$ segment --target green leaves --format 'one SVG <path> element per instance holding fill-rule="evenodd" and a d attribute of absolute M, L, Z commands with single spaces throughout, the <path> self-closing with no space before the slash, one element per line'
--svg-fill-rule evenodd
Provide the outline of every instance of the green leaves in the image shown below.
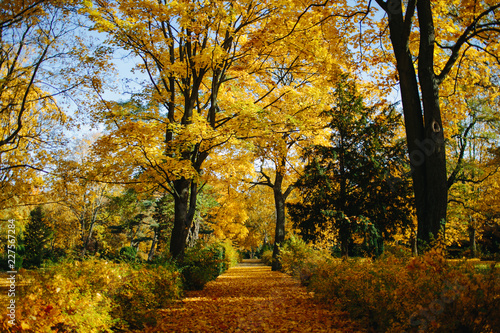
<path fill-rule="evenodd" d="M 394 141 L 397 130 L 401 125 L 400 118 L 392 108 L 380 109 L 364 107 L 361 96 L 357 93 L 353 83 L 348 80 L 338 84 L 335 91 L 331 111 L 325 112 L 331 132 L 330 146 L 312 146 L 305 150 L 304 159 L 308 161 L 304 174 L 296 183 L 303 201 L 288 206 L 295 226 L 301 229 L 306 240 L 316 240 L 322 228 L 328 229 L 332 223 L 333 229 L 348 236 L 356 230 L 355 224 L 345 223 L 349 218 L 365 216 L 371 220 L 384 238 L 388 238 L 397 233 L 397 228 L 405 226 L 409 222 L 407 216 L 411 214 L 411 198 L 407 175 L 401 175 L 403 182 L 397 186 L 389 186 L 386 172 L 398 174 L 405 168 L 405 157 L 402 148 Z M 393 210 L 387 211 L 386 206 L 392 206 Z"/>

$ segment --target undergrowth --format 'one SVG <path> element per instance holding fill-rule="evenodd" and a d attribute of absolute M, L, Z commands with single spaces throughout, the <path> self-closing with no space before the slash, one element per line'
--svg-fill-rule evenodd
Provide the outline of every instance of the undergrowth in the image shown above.
<path fill-rule="evenodd" d="M 282 249 L 281 259 L 286 272 L 298 278 L 322 301 L 348 312 L 352 318 L 371 331 L 377 332 L 494 332 L 500 325 L 500 272 L 494 265 L 478 270 L 473 264 L 465 262 L 451 263 L 445 259 L 442 251 L 434 249 L 421 256 L 414 258 L 397 257 L 392 255 L 382 257 L 374 260 L 363 258 L 343 260 L 333 258 L 323 251 L 312 249 L 300 241 L 292 241 Z"/>
<path fill-rule="evenodd" d="M 21 269 L 17 275 L 18 285 L 16 292 L 15 325 L 9 325 L 10 319 L 5 311 L 0 316 L 0 332 L 31 332 L 35 333 L 54 332 L 83 333 L 124 332 L 143 329 L 148 326 L 156 326 L 158 318 L 157 310 L 167 308 L 182 296 L 184 289 L 202 288 L 206 282 L 214 279 L 221 273 L 237 263 L 238 254 L 230 243 L 215 243 L 203 244 L 186 252 L 185 262 L 177 264 L 170 260 L 158 260 L 152 264 L 133 262 L 114 262 L 93 258 L 83 261 L 67 261 L 55 264 L 42 269 L 28 270 Z"/>

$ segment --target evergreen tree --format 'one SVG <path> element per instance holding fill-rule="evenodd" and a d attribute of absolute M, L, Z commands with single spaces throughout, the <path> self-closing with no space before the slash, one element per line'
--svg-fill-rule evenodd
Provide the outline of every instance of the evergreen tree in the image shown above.
<path fill-rule="evenodd" d="M 410 222 L 411 208 L 411 191 L 408 174 L 405 170 L 407 166 L 403 142 L 396 139 L 396 134 L 401 125 L 401 117 L 392 106 L 381 110 L 374 107 L 366 107 L 354 84 L 347 79 L 337 85 L 334 94 L 334 106 L 324 114 L 329 118 L 329 128 L 331 129 L 330 146 L 315 145 L 307 149 L 303 157 L 307 162 L 303 176 L 298 181 L 296 185 L 299 190 L 302 202 L 288 205 L 290 215 L 295 227 L 300 229 L 305 240 L 316 240 L 318 231 L 330 222 L 338 233 L 342 255 L 347 257 L 349 244 L 352 240 L 353 232 L 359 231 L 366 235 L 367 219 L 376 227 L 372 233 L 379 235 L 384 239 L 388 239 L 401 227 Z"/>
<path fill-rule="evenodd" d="M 41 206 L 38 206 L 30 212 L 30 218 L 28 223 L 24 232 L 24 237 L 25 255 L 23 263 L 24 267 L 40 267 L 43 259 L 46 254 L 46 247 L 53 235 L 53 231 L 48 224 L 45 214 Z"/>

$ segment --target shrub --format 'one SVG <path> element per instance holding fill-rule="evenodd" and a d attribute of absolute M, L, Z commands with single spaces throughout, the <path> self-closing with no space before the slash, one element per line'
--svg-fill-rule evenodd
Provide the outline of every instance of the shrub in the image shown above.
<path fill-rule="evenodd" d="M 122 320 L 122 328 L 142 329 L 145 324 L 154 325 L 156 324 L 155 310 L 168 307 L 171 303 L 173 299 L 178 299 L 181 294 L 181 279 L 179 273 L 167 267 L 161 266 L 155 267 L 143 267 L 136 270 L 130 270 L 125 273 L 125 276 L 121 277 L 122 281 L 112 296 L 113 300 L 116 305 L 111 312 L 114 318 L 118 318 Z"/>
<path fill-rule="evenodd" d="M 241 260 L 241 255 L 234 247 L 231 241 L 226 241 L 221 243 L 224 249 L 224 271 L 228 269 L 237 265 Z"/>
<path fill-rule="evenodd" d="M 194 247 L 186 249 L 184 258 L 181 264 L 181 270 L 184 282 L 184 288 L 188 290 L 201 290 L 209 282 L 216 279 L 225 269 L 224 248 L 220 243 L 206 243 L 198 242 Z"/>
<path fill-rule="evenodd" d="M 18 302 L 16 302 L 16 325 L 8 329 L 12 332 L 54 332 L 52 331 L 85 333 L 102 332 L 111 332 L 115 329 L 142 328 L 146 324 L 155 322 L 152 310 L 167 306 L 172 299 L 179 298 L 181 291 L 181 280 L 178 272 L 171 267 L 142 267 L 137 270 L 126 264 L 108 263 L 102 260 L 88 260 L 81 262 L 65 262 L 51 266 L 43 270 L 21 271 L 18 276 L 23 287 L 19 288 Z M 7 327 L 8 317 L 2 316 L 0 326 Z"/>
<path fill-rule="evenodd" d="M 116 321 L 110 314 L 112 308 L 111 299 L 101 291 L 113 280 L 108 278 L 108 267 L 96 266 L 92 263 L 66 263 L 48 268 L 44 270 L 20 271 L 18 275 L 20 286 L 18 300 L 16 304 L 16 327 L 11 327 L 11 331 L 42 332 L 53 332 L 52 328 L 67 332 L 111 332 L 111 328 Z M 2 318 L 4 324 L 6 319 Z"/>
<path fill-rule="evenodd" d="M 261 261 L 266 265 L 270 266 L 272 265 L 272 261 L 273 251 L 271 250 L 267 250 L 263 252 L 261 256 Z"/>
<path fill-rule="evenodd" d="M 283 271 L 288 274 L 300 279 L 302 285 L 308 285 L 311 279 L 316 273 L 317 269 L 322 265 L 324 265 L 327 261 L 332 260 L 331 254 L 330 254 L 324 250 L 314 249 L 306 244 L 300 237 L 292 236 L 285 244 L 280 251 L 280 255 Z"/>
<path fill-rule="evenodd" d="M 410 259 L 412 256 L 411 250 L 409 247 L 401 245 L 386 245 L 383 252 L 382 256 L 392 256 L 397 258 L 406 259 Z"/>
<path fill-rule="evenodd" d="M 500 292 L 499 276 L 498 269 L 490 268 L 487 273 L 477 272 L 473 267 L 465 264 L 451 264 L 446 261 L 442 253 L 434 250 L 422 256 L 409 260 L 387 256 L 376 261 L 368 260 L 329 261 L 318 267 L 309 287 L 317 296 L 334 304 L 349 312 L 351 316 L 377 332 L 397 332 L 423 330 L 427 332 L 493 332 L 494 327 L 500 327 L 500 300 L 497 296 Z"/>
<path fill-rule="evenodd" d="M 130 263 L 137 261 L 137 248 L 128 246 L 124 247 L 122 247 L 119 252 L 119 260 L 126 262 L 132 262 Z"/>
<path fill-rule="evenodd" d="M 295 236 L 291 236 L 280 249 L 280 258 L 283 272 L 290 274 L 293 276 L 299 276 L 300 269 L 308 257 L 312 256 L 313 250 L 299 237 Z"/>

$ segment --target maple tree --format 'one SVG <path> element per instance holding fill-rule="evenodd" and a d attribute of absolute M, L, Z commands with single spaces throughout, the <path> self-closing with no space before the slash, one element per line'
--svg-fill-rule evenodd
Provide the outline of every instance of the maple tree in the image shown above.
<path fill-rule="evenodd" d="M 145 107 L 135 114 L 124 114 L 120 105 L 104 102 L 103 107 L 95 112 L 97 119 L 104 119 L 110 126 L 113 132 L 99 140 L 102 148 L 107 150 L 114 144 L 122 154 L 122 160 L 131 161 L 128 169 L 141 168 L 139 180 L 172 194 L 175 204 L 175 215 L 170 247 L 170 251 L 174 257 L 182 256 L 189 230 L 196 212 L 196 199 L 201 181 L 200 174 L 203 165 L 212 151 L 216 148 L 227 144 L 236 144 L 235 139 L 249 134 L 260 107 L 250 100 L 244 83 L 251 75 L 266 67 L 270 52 L 277 54 L 286 37 L 294 30 L 299 19 L 312 5 L 307 5 L 268 0 L 260 2 L 217 1 L 213 2 L 191 1 L 168 2 L 132 1 L 110 2 L 103 1 L 85 2 L 86 12 L 89 18 L 95 22 L 95 29 L 109 34 L 109 44 L 128 50 L 142 61 L 134 70 L 144 73 L 149 80 L 145 85 L 145 89 L 135 96 L 135 102 Z M 257 92 L 256 101 L 262 100 L 273 87 Z M 124 146 L 133 147 L 135 155 L 122 150 Z M 244 97 L 243 103 L 234 103 L 235 98 Z"/>
<path fill-rule="evenodd" d="M 26 2 L 2 2 L 0 9 L 0 114 L 1 118 L 0 155 L 0 164 L 2 195 L 2 206 L 17 196 L 31 192 L 34 186 L 41 183 L 34 169 L 25 169 L 30 166 L 35 169 L 41 167 L 36 161 L 34 154 L 43 156 L 48 146 L 42 143 L 58 140 L 54 134 L 48 131 L 48 126 L 58 126 L 61 122 L 61 116 L 54 107 L 51 96 L 40 87 L 40 81 L 43 80 L 42 64 L 46 63 L 54 48 L 52 39 L 56 32 L 49 22 L 47 27 L 44 17 L 45 11 L 41 8 L 40 1 Z M 47 33 L 46 40 L 36 36 L 36 28 Z"/>
<path fill-rule="evenodd" d="M 63 102 L 85 79 L 80 76 L 77 69 L 87 54 L 76 46 L 78 17 L 73 10 L 75 5 L 73 1 L 63 2 L 47 0 L 43 1 L 9 1 L 0 3 L 0 115 L 1 119 L 0 142 L 0 169 L 1 187 L 0 204 L 6 209 L 21 205 L 42 203 L 46 201 L 40 195 L 45 184 L 45 176 L 54 170 L 59 150 L 68 142 L 64 132 L 76 125 L 72 110 L 68 110 Z"/>
<path fill-rule="evenodd" d="M 300 176 L 303 166 L 300 156 L 303 147 L 315 142 L 320 142 L 325 138 L 324 123 L 320 115 L 327 103 L 328 90 L 338 79 L 348 59 L 342 59 L 333 55 L 345 51 L 346 46 L 339 37 L 331 37 L 326 44 L 320 21 L 327 25 L 328 15 L 312 10 L 303 13 L 296 25 L 297 34 L 291 34 L 279 44 L 275 46 L 273 53 L 266 53 L 258 56 L 272 59 L 267 66 L 259 69 L 254 82 L 247 81 L 248 89 L 259 98 L 254 102 L 263 109 L 257 115 L 258 126 L 253 131 L 250 140 L 253 146 L 252 150 L 258 163 L 257 178 L 252 181 L 253 185 L 268 186 L 273 192 L 276 220 L 274 236 L 273 263 L 273 270 L 281 270 L 279 255 L 286 234 L 286 202 L 293 190 L 295 180 Z M 335 36 L 335 29 L 330 28 L 329 33 Z"/>

